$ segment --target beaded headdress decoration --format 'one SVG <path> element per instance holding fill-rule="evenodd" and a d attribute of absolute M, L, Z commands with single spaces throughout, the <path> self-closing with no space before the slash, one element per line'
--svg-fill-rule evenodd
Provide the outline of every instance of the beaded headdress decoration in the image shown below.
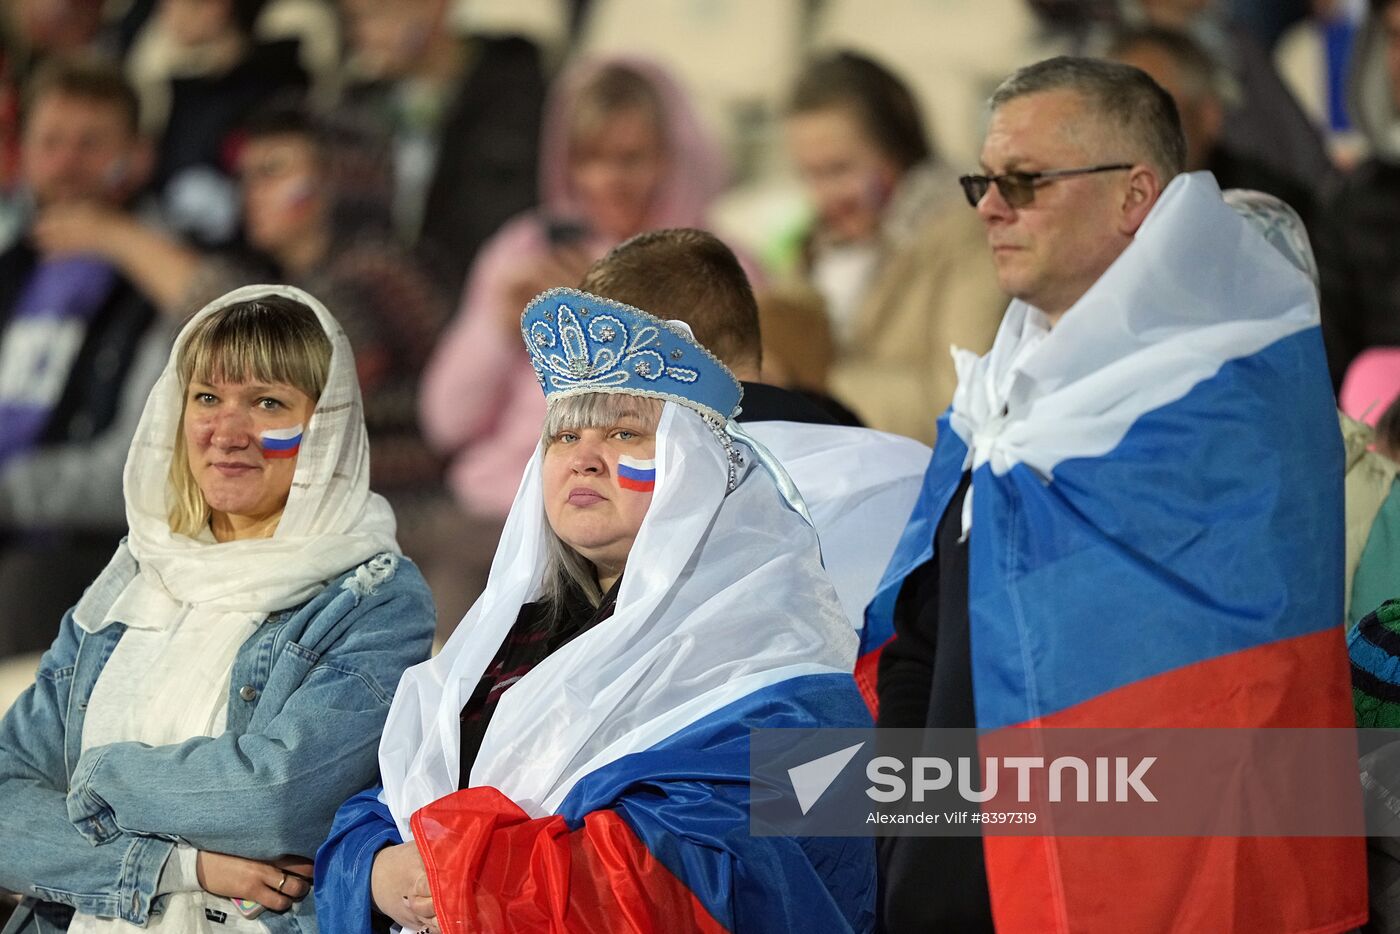
<path fill-rule="evenodd" d="M 684 322 L 668 322 L 635 308 L 574 289 L 552 289 L 531 300 L 522 317 L 522 334 L 538 379 L 548 399 L 584 393 L 615 392 L 649 396 L 686 405 L 712 421 L 723 425 L 737 412 L 743 393 L 739 382 L 722 362 L 696 341 Z"/>
<path fill-rule="evenodd" d="M 537 378 L 548 399 L 595 392 L 620 393 L 651 397 L 684 405 L 699 413 L 715 432 L 730 457 L 731 489 L 739 456 L 725 427 L 737 412 L 743 395 L 740 383 L 723 363 L 694 339 L 689 327 L 681 321 L 666 321 L 634 307 L 574 289 L 560 288 L 543 292 L 530 302 L 522 315 L 521 332 Z"/>

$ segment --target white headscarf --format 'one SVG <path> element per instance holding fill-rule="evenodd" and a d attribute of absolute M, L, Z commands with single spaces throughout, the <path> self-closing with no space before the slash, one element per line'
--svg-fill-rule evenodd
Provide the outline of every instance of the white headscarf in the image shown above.
<path fill-rule="evenodd" d="M 786 502 L 772 476 L 742 443 L 732 442 L 743 457 L 734 491 L 727 492 L 729 459 L 708 423 L 690 408 L 667 402 L 657 429 L 655 495 L 629 555 L 613 615 L 552 654 L 502 694 L 473 767 L 469 785 L 497 787 L 533 817 L 555 812 L 578 779 L 623 756 L 652 746 L 694 721 L 754 691 L 799 675 L 852 670 L 857 642 L 821 563 L 814 529 Z M 458 789 L 460 713 L 526 603 L 539 599 L 546 569 L 546 526 L 541 485 L 542 444 L 529 464 L 504 530 L 486 589 L 439 656 L 408 671 L 398 688 L 379 750 L 385 797 L 406 840 L 413 811 Z"/>
<path fill-rule="evenodd" d="M 327 582 L 381 552 L 398 553 L 393 512 L 385 500 L 369 490 L 369 453 L 360 394 L 350 345 L 340 326 L 321 303 L 300 289 L 275 285 L 250 285 L 226 294 L 194 315 L 178 336 L 166 368 L 152 390 L 128 455 L 123 481 L 130 538 L 126 545 L 141 571 L 102 619 L 93 619 L 80 602 L 77 620 L 89 632 L 116 618 L 134 628 L 165 629 L 183 606 L 258 621 L 271 612 L 300 604 L 319 592 Z M 274 295 L 301 302 L 314 312 L 333 345 L 328 379 L 302 438 L 290 494 L 273 537 L 219 543 L 173 533 L 169 525 L 169 469 L 185 400 L 178 370 L 179 354 L 195 324 L 221 307 Z"/>

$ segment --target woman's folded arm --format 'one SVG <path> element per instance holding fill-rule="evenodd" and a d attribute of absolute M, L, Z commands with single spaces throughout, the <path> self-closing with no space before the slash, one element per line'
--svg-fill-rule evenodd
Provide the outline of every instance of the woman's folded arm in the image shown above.
<path fill-rule="evenodd" d="M 122 832 L 172 835 L 207 850 L 267 861 L 288 854 L 311 855 L 324 839 L 336 805 L 375 779 L 376 751 L 393 689 L 353 664 L 355 655 L 373 651 L 393 660 L 398 671 L 427 656 L 433 616 L 426 587 L 398 587 L 363 596 L 352 613 L 377 614 L 381 624 L 369 629 L 364 618 L 349 621 L 353 649 L 326 653 L 313 661 L 304 649 L 288 648 L 278 661 L 311 666 L 279 712 L 244 733 L 195 738 L 158 748 L 127 741 L 85 751 L 74 769 L 67 798 L 68 818 L 93 842 L 103 842 Z"/>
<path fill-rule="evenodd" d="M 0 839 L 5 841 L 5 856 L 0 861 L 0 887 L 72 907 L 91 915 L 120 918 L 132 924 L 145 925 L 174 842 L 150 835 L 117 832 L 97 847 L 69 820 L 65 804 L 66 775 L 63 726 L 78 647 L 78 634 L 70 612 L 62 622 L 59 637 L 42 659 L 35 683 L 19 698 L 0 723 Z"/>

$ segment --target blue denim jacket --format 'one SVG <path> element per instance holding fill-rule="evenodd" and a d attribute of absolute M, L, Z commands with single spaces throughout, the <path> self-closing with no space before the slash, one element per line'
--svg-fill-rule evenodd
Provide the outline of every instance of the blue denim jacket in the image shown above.
<path fill-rule="evenodd" d="M 434 628 L 432 597 L 418 569 L 409 560 L 386 553 L 343 575 L 302 606 L 271 614 L 240 648 L 233 664 L 226 733 L 157 748 L 129 741 L 80 751 L 84 717 L 96 680 L 126 629 L 118 622 L 88 634 L 66 613 L 58 638 L 41 661 L 35 682 L 0 722 L 0 886 L 30 896 L 5 931 L 37 934 L 66 929 L 70 908 L 143 926 L 163 905 L 155 893 L 162 870 L 176 843 L 260 860 L 291 854 L 312 856 L 327 834 L 339 803 L 376 781 L 378 742 L 394 690 L 404 669 L 428 657 Z M 124 544 L 112 562 L 118 574 L 104 574 L 78 605 L 106 610 L 138 570 Z M 260 916 L 270 933 L 309 934 L 316 931 L 314 905 L 310 897 L 285 914 Z"/>

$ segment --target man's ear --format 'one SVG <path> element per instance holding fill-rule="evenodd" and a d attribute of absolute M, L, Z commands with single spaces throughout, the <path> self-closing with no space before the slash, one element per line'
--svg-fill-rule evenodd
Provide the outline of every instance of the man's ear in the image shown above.
<path fill-rule="evenodd" d="M 1160 195 L 1164 186 L 1155 169 L 1145 164 L 1135 164 L 1129 172 L 1128 182 L 1123 191 L 1123 197 L 1119 214 L 1119 229 L 1122 234 L 1129 237 L 1134 236 Z"/>

